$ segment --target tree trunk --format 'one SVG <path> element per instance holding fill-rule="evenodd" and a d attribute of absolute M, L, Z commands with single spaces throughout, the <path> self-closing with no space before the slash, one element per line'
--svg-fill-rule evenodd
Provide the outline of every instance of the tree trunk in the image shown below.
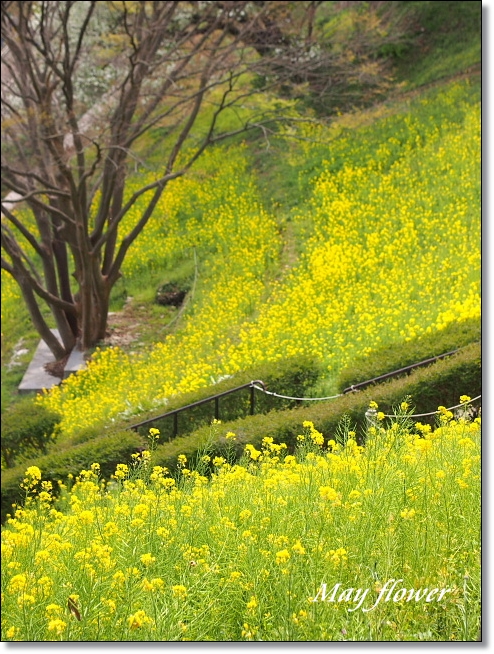
<path fill-rule="evenodd" d="M 49 348 L 57 361 L 65 357 L 71 351 L 64 347 L 52 332 L 43 317 L 38 306 L 36 299 L 29 283 L 20 276 L 17 279 L 35 328 Z"/>
<path fill-rule="evenodd" d="M 77 316 L 79 340 L 79 345 L 83 351 L 96 346 L 98 342 L 105 339 L 111 287 L 107 277 L 102 275 L 99 266 L 99 261 L 90 255 L 84 273 L 84 279 L 80 286 L 77 304 Z"/>

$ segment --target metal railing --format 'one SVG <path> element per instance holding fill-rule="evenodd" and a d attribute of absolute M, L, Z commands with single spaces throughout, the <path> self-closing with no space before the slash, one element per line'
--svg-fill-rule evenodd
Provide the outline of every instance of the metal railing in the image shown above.
<path fill-rule="evenodd" d="M 137 430 L 141 427 L 149 425 L 168 417 L 173 417 L 173 437 L 178 436 L 178 418 L 179 414 L 193 408 L 210 402 L 214 402 L 214 416 L 216 420 L 220 420 L 220 407 L 219 402 L 220 398 L 230 395 L 246 388 L 250 388 L 250 415 L 254 415 L 255 411 L 255 390 L 277 397 L 302 401 L 311 400 L 322 400 L 335 399 L 348 393 L 360 390 L 373 383 L 383 381 L 387 379 L 413 370 L 420 367 L 428 365 L 436 361 L 457 353 L 464 348 L 459 348 L 452 351 L 439 355 L 430 358 L 353 385 L 346 388 L 339 394 L 328 398 L 298 398 L 282 395 L 268 391 L 264 382 L 260 380 L 255 380 L 242 385 L 167 412 L 163 414 L 129 426 L 127 429 L 132 430 Z"/>
<path fill-rule="evenodd" d="M 418 362 L 376 377 L 350 386 L 342 390 L 342 394 L 346 394 L 355 391 L 359 390 L 373 383 L 382 381 L 393 376 L 408 372 L 420 367 L 431 364 L 438 360 L 452 355 L 458 352 L 462 348 L 459 348 L 452 351 Z"/>
<path fill-rule="evenodd" d="M 219 402 L 220 398 L 224 397 L 247 388 L 251 388 L 250 397 L 250 414 L 254 416 L 255 408 L 255 395 L 256 385 L 260 385 L 264 390 L 266 387 L 264 382 L 260 380 L 255 380 L 250 382 L 226 391 L 192 403 L 146 420 L 128 427 L 128 429 L 133 430 L 146 426 L 168 417 L 173 416 L 173 437 L 178 436 L 178 415 L 183 412 L 195 407 L 214 401 L 214 416 L 216 420 L 220 420 L 220 407 Z"/>

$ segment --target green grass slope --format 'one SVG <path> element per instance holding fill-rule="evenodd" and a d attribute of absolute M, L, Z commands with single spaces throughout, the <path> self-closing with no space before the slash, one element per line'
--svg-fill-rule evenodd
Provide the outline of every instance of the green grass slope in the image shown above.
<path fill-rule="evenodd" d="M 319 392 L 334 391 L 339 373 L 354 359 L 426 335 L 432 339 L 453 322 L 479 319 L 479 88 L 476 76 L 411 96 L 392 98 L 374 108 L 341 116 L 327 124 L 313 120 L 273 136 L 267 149 L 265 141 L 211 149 L 187 178 L 171 184 L 144 234 L 130 252 L 112 302 L 109 339 L 94 354 L 88 371 L 71 378 L 42 401 L 62 414 L 65 434 L 166 405 L 169 398 L 210 386 L 223 377 L 256 365 L 300 355 L 315 356 L 325 371 Z M 462 72 L 478 60 L 477 3 L 393 3 L 400 29 L 423 34 L 421 52 L 412 38 L 409 52 L 396 53 L 397 76 L 415 86 L 443 77 L 442 64 L 451 72 Z M 14 285 L 2 273 L 2 407 L 9 404 L 37 341 Z M 156 289 L 167 282 L 182 284 L 189 291 L 183 311 L 155 304 Z M 143 184 L 147 173 L 138 173 L 130 186 Z M 22 347 L 29 350 L 18 358 L 13 354 Z"/>

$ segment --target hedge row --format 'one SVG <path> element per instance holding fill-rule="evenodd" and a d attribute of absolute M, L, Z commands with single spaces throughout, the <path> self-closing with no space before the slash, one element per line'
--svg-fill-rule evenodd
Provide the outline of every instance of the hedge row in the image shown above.
<path fill-rule="evenodd" d="M 131 425 L 158 416 L 166 411 L 176 409 L 255 380 L 264 380 L 267 389 L 271 388 L 280 394 L 299 396 L 305 393 L 317 380 L 321 373 L 320 365 L 311 357 L 294 357 L 277 363 L 267 364 L 236 374 L 221 382 L 192 393 L 177 396 L 164 408 L 135 416 L 130 420 L 119 420 L 109 427 L 96 426 L 85 429 L 63 443 L 64 450 L 60 452 L 55 451 L 59 446 L 55 444 L 48 455 L 27 460 L 20 465 L 10 469 L 2 474 L 2 521 L 14 502 L 18 502 L 22 496 L 19 486 L 27 466 L 36 465 L 41 469 L 44 479 L 53 481 L 66 479 L 69 473 L 78 474 L 80 470 L 94 462 L 99 462 L 103 476 L 109 477 L 114 471 L 117 463 L 125 462 L 136 449 L 145 442 L 142 438 L 148 435 L 150 425 L 141 428 L 136 432 L 129 429 Z M 182 413 L 178 419 L 179 434 L 183 435 L 194 431 L 202 425 L 210 424 L 214 416 L 214 402 L 210 402 Z M 245 389 L 220 399 L 220 416 L 222 420 L 234 420 L 250 413 L 250 389 Z M 255 400 L 255 413 L 293 407 L 297 402 L 272 397 L 256 391 Z M 173 417 L 151 423 L 161 431 L 161 442 L 173 438 Z"/>
<path fill-rule="evenodd" d="M 153 420 L 153 422 L 136 430 L 143 436 L 147 436 L 150 426 L 160 429 L 163 440 L 172 440 L 174 433 L 174 424 L 173 417 L 158 419 L 164 414 L 256 380 L 264 381 L 267 390 L 276 391 L 280 395 L 299 396 L 308 392 L 322 374 L 321 364 L 311 357 L 298 356 L 274 363 L 267 363 L 235 374 L 215 384 L 198 390 L 173 397 L 165 406 L 140 413 L 134 416 L 116 419 L 111 425 L 96 425 L 77 432 L 65 443 L 74 445 L 89 441 L 99 436 L 104 431 L 108 433 L 129 428 L 147 420 Z M 178 414 L 178 434 L 183 435 L 193 432 L 202 425 L 210 424 L 215 416 L 215 402 L 211 401 Z M 219 416 L 222 421 L 234 420 L 250 414 L 250 388 L 245 389 L 219 399 Z M 255 413 L 266 413 L 272 410 L 282 410 L 296 406 L 296 401 L 280 399 L 255 391 Z"/>
<path fill-rule="evenodd" d="M 338 377 L 337 386 L 339 392 L 350 386 L 433 357 L 446 353 L 480 340 L 480 321 L 476 319 L 470 319 L 462 322 L 451 323 L 441 331 L 423 335 L 408 342 L 397 343 L 378 350 L 365 357 L 359 357 L 353 360 L 352 364 L 341 371 Z"/>
<path fill-rule="evenodd" d="M 304 356 L 290 358 L 274 363 L 267 363 L 236 374 L 214 385 L 173 398 L 166 406 L 132 418 L 130 422 L 119 422 L 118 427 L 135 424 L 154 418 L 152 426 L 160 429 L 162 440 L 171 440 L 173 436 L 173 416 L 158 420 L 156 419 L 159 415 L 227 391 L 255 380 L 264 381 L 267 390 L 275 391 L 279 394 L 299 397 L 308 392 L 321 375 L 321 366 L 314 358 Z M 178 415 L 178 433 L 182 435 L 191 433 L 203 425 L 210 424 L 215 416 L 215 402 L 211 401 L 190 409 Z M 250 389 L 246 388 L 219 399 L 219 418 L 223 421 L 232 421 L 250 414 Z M 255 390 L 255 414 L 262 414 L 275 410 L 285 410 L 297 405 L 296 401 L 277 398 Z M 150 424 L 137 430 L 144 436 L 148 433 Z"/>
<path fill-rule="evenodd" d="M 184 393 L 171 399 L 169 403 L 157 409 L 152 409 L 133 416 L 117 418 L 109 425 L 97 424 L 77 432 L 64 441 L 64 445 L 78 445 L 99 437 L 104 433 L 109 434 L 117 430 L 127 429 L 147 420 L 154 421 L 136 430 L 143 437 L 147 436 L 150 426 L 159 429 L 165 441 L 173 438 L 174 426 L 173 417 L 158 419 L 163 414 L 235 388 L 256 380 L 264 381 L 267 389 L 275 390 L 281 395 L 299 396 L 307 392 L 316 382 L 322 373 L 320 364 L 311 357 L 302 356 L 289 358 L 275 363 L 267 363 L 233 375 L 216 384 L 188 393 Z M 178 416 L 178 433 L 182 435 L 191 433 L 202 425 L 209 424 L 215 416 L 214 400 L 188 410 Z M 250 414 L 250 388 L 245 389 L 219 399 L 220 420 L 234 420 Z M 255 391 L 255 413 L 266 413 L 274 409 L 283 410 L 297 405 L 295 401 L 277 398 Z"/>
<path fill-rule="evenodd" d="M 27 397 L 8 407 L 1 417 L 1 443 L 2 461 L 6 468 L 11 468 L 24 459 L 35 456 L 39 453 L 47 454 L 49 445 L 56 439 L 55 430 L 61 419 L 59 415 L 43 406 L 37 405 L 32 397 Z"/>
<path fill-rule="evenodd" d="M 23 502 L 24 493 L 20 488 L 26 469 L 31 466 L 37 466 L 41 471 L 43 480 L 51 481 L 56 489 L 58 480 L 67 481 L 69 473 L 76 477 L 82 469 L 87 469 L 92 463 L 99 462 L 102 476 L 107 479 L 114 473 L 117 464 L 129 461 L 131 455 L 144 445 L 139 435 L 131 431 L 120 431 L 109 435 L 102 436 L 87 443 L 78 446 L 74 446 L 58 453 L 53 453 L 27 461 L 13 468 L 2 471 L 1 487 L 2 491 L 1 508 L 1 518 L 3 523 L 7 514 L 11 512 L 13 503 Z"/>
<path fill-rule="evenodd" d="M 154 464 L 174 469 L 179 454 L 185 454 L 193 463 L 207 444 L 216 454 L 224 454 L 232 444 L 223 437 L 230 430 L 237 435 L 235 446 L 239 455 L 247 441 L 259 447 L 264 436 L 270 436 L 292 447 L 296 445 L 296 436 L 301 433 L 303 420 L 311 420 L 326 437 L 334 435 L 342 418 L 346 414 L 357 429 L 361 441 L 365 420 L 365 412 L 371 399 L 377 401 L 381 410 L 388 413 L 408 395 L 419 412 L 435 411 L 439 404 L 450 406 L 457 404 L 459 396 L 463 394 L 474 396 L 481 394 L 481 364 L 479 344 L 472 344 L 457 354 L 415 371 L 408 376 L 370 387 L 366 390 L 346 395 L 331 402 L 305 404 L 294 409 L 278 410 L 221 423 L 218 434 L 213 433 L 214 427 L 204 426 L 190 434 L 181 436 L 158 447 L 154 455 Z M 100 464 L 103 477 L 109 478 L 118 463 L 128 462 L 131 454 L 139 449 L 145 443 L 140 435 L 128 429 L 105 434 L 80 445 L 70 447 L 63 451 L 37 458 L 2 473 L 2 521 L 11 510 L 12 503 L 22 501 L 22 493 L 19 488 L 27 466 L 36 465 L 41 469 L 43 478 L 51 481 L 66 480 L 69 474 L 75 475 L 95 461 Z M 300 370 L 298 391 L 288 386 L 281 389 L 285 394 L 298 394 L 310 386 L 311 373 Z M 293 379 L 297 377 L 296 366 L 290 368 Z M 235 385 L 243 383 L 241 375 L 236 378 Z M 269 399 L 267 395 L 265 409 Z"/>
<path fill-rule="evenodd" d="M 247 442 L 259 447 L 264 436 L 272 437 L 278 442 L 285 442 L 290 447 L 295 447 L 297 434 L 302 433 L 302 421 L 311 420 L 327 439 L 336 434 L 343 416 L 347 415 L 357 431 L 357 437 L 362 443 L 365 424 L 365 413 L 372 399 L 379 404 L 379 410 L 389 414 L 400 404 L 405 396 L 411 396 L 413 405 L 418 413 L 436 412 L 438 405 L 451 406 L 458 404 L 460 395 L 467 394 L 474 398 L 481 393 L 481 361 L 479 344 L 471 344 L 457 354 L 412 372 L 409 376 L 373 385 L 362 391 L 347 394 L 333 401 L 301 406 L 295 409 L 283 411 L 274 411 L 266 415 L 257 415 L 219 425 L 216 440 L 212 442 L 213 427 L 202 427 L 194 433 L 158 447 L 155 454 L 155 465 L 163 465 L 172 470 L 176 467 L 177 456 L 184 453 L 191 462 L 197 461 L 203 448 L 208 445 L 214 455 L 224 455 L 233 441 L 223 438 L 228 431 L 235 432 L 237 454 L 241 453 Z M 420 418 L 422 422 L 434 422 L 435 418 Z"/>

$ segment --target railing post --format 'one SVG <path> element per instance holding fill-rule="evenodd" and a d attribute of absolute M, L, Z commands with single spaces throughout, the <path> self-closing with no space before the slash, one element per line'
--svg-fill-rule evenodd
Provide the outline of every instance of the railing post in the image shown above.
<path fill-rule="evenodd" d="M 367 429 L 368 429 L 373 426 L 375 427 L 376 426 L 376 422 L 377 412 L 375 408 L 368 408 L 366 412 L 365 411 L 365 416 L 367 424 Z"/>
<path fill-rule="evenodd" d="M 251 415 L 254 415 L 255 403 L 255 390 L 254 385 L 251 385 L 250 390 L 250 411 Z"/>
<path fill-rule="evenodd" d="M 167 418 L 173 415 L 173 436 L 178 436 L 178 414 L 189 409 L 209 403 L 214 399 L 215 403 L 215 417 L 218 421 L 220 417 L 219 402 L 220 398 L 247 388 L 251 388 L 251 413 L 254 413 L 255 407 L 255 388 L 254 384 L 259 384 L 264 390 L 265 386 L 264 381 L 259 380 L 244 384 L 240 386 L 221 393 L 215 396 L 209 397 L 171 411 L 129 426 L 125 429 L 137 430 L 142 427 L 153 424 L 157 421 Z"/>

